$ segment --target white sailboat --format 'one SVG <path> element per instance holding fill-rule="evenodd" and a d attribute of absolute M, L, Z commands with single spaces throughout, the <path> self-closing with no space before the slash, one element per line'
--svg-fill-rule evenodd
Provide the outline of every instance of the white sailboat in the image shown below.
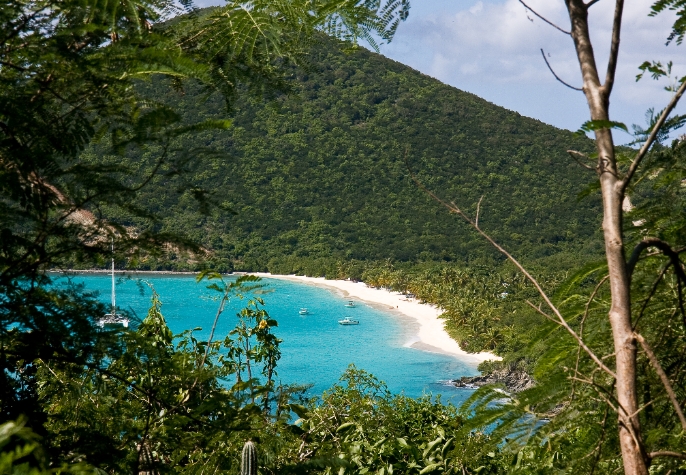
<path fill-rule="evenodd" d="M 129 319 L 121 315 L 116 312 L 116 300 L 114 266 L 114 258 L 112 254 L 111 264 L 111 312 L 105 315 L 99 320 L 98 324 L 102 327 L 105 325 L 116 325 L 121 324 L 126 328 L 129 324 Z M 113 254 L 113 242 L 112 244 L 112 252 Z"/>

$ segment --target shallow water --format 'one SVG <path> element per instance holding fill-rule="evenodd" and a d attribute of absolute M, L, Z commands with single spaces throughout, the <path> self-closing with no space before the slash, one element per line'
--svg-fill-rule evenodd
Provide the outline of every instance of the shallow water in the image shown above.
<path fill-rule="evenodd" d="M 335 383 L 349 364 L 355 364 L 357 368 L 366 370 L 385 382 L 391 391 L 415 397 L 427 392 L 458 405 L 473 391 L 446 386 L 442 381 L 478 373 L 473 363 L 466 363 L 454 357 L 410 348 L 409 344 L 416 340 L 417 324 L 410 318 L 358 302 L 356 308 L 345 308 L 347 299 L 334 291 L 300 283 L 275 279 L 263 279 L 264 288 L 259 296 L 263 298 L 267 312 L 280 323 L 273 332 L 284 341 L 281 345 L 282 357 L 277 368 L 278 376 L 284 383 L 313 384 L 310 394 L 317 395 Z M 134 275 L 126 277 L 118 277 L 116 282 L 117 304 L 119 308 L 133 313 L 143 319 L 149 307 L 151 291 L 143 281 L 151 282 L 163 302 L 162 311 L 172 331 L 177 333 L 198 327 L 203 328 L 195 334 L 202 339 L 207 338 L 217 309 L 218 292 L 207 289 L 207 282 L 197 284 L 192 275 Z M 110 302 L 111 277 L 105 274 L 71 276 L 72 282 L 85 284 L 86 290 L 97 291 L 103 302 Z M 233 298 L 220 318 L 215 335 L 216 340 L 222 338 L 236 325 L 236 314 L 247 301 Z M 336 323 L 347 315 L 361 322 L 355 326 L 343 326 Z M 307 307 L 310 314 L 302 316 L 298 312 L 301 307 Z"/>

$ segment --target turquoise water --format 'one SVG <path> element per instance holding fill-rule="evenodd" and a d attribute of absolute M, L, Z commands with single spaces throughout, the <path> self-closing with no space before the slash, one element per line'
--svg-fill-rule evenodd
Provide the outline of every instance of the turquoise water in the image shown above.
<path fill-rule="evenodd" d="M 472 363 L 468 364 L 450 356 L 423 351 L 407 347 L 415 338 L 416 326 L 412 319 L 359 302 L 352 310 L 343 306 L 349 300 L 332 291 L 310 285 L 275 279 L 263 279 L 267 293 L 262 294 L 268 313 L 280 323 L 273 331 L 281 340 L 282 357 L 277 368 L 278 376 L 283 383 L 313 384 L 310 394 L 317 395 L 335 383 L 350 363 L 373 374 L 386 383 L 391 391 L 415 397 L 425 393 L 438 394 L 457 405 L 470 395 L 472 391 L 446 386 L 442 381 L 479 373 Z M 202 326 L 196 334 L 200 339 L 207 338 L 217 309 L 216 292 L 206 289 L 207 283 L 197 284 L 193 276 L 167 275 L 132 276 L 116 279 L 117 307 L 133 313 L 142 319 L 146 315 L 150 302 L 150 290 L 142 280 L 152 283 L 163 303 L 162 311 L 172 331 L 176 333 Z M 103 302 L 110 302 L 111 277 L 104 275 L 78 275 L 71 277 L 73 282 L 85 284 L 86 290 L 97 291 Z M 247 302 L 234 297 L 220 318 L 215 335 L 217 339 L 224 337 L 236 325 L 236 314 Z M 347 315 L 361 322 L 356 326 L 343 326 L 336 323 Z M 301 316 L 298 312 L 301 307 L 308 307 L 309 315 Z"/>

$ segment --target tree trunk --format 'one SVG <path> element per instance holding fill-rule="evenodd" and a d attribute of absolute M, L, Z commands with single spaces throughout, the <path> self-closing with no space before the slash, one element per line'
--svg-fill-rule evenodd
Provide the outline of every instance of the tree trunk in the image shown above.
<path fill-rule="evenodd" d="M 637 368 L 636 363 L 637 350 L 631 322 L 630 278 L 627 271 L 622 232 L 622 217 L 623 187 L 617 168 L 612 133 L 607 127 L 595 131 L 598 165 L 597 169 L 601 186 L 603 211 L 603 228 L 611 294 L 611 307 L 609 315 L 613 336 L 616 364 L 616 384 L 619 415 L 619 437 L 625 474 L 648 475 L 648 465 L 641 438 L 636 385 Z M 583 79 L 583 90 L 589 106 L 591 121 L 609 121 L 609 99 L 613 83 L 619 39 L 623 1 L 617 0 L 612 48 L 605 85 L 601 85 L 588 29 L 588 10 L 582 0 L 566 0 L 571 23 L 571 30 Z"/>

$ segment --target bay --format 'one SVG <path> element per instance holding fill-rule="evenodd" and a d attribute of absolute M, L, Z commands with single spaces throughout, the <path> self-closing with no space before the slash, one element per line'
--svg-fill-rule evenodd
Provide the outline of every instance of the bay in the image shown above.
<path fill-rule="evenodd" d="M 446 380 L 478 374 L 474 363 L 462 361 L 453 356 L 429 352 L 409 347 L 416 337 L 416 324 L 408 317 L 360 302 L 353 309 L 344 306 L 348 299 L 328 289 L 284 280 L 264 278 L 258 295 L 265 301 L 265 309 L 279 324 L 273 331 L 281 340 L 282 357 L 277 368 L 277 379 L 284 383 L 312 384 L 309 395 L 319 395 L 335 383 L 350 364 L 369 372 L 386 383 L 391 392 L 417 397 L 423 394 L 440 395 L 443 401 L 458 405 L 468 397 L 472 391 L 445 385 Z M 118 274 L 116 281 L 117 305 L 141 319 L 145 317 L 150 304 L 151 291 L 147 284 L 153 285 L 163 302 L 162 312 L 174 334 L 194 328 L 198 339 L 207 339 L 218 307 L 218 292 L 207 289 L 208 282 L 196 283 L 194 276 L 161 274 L 131 275 Z M 96 291 L 99 299 L 106 303 L 110 301 L 111 276 L 103 274 L 77 274 L 67 278 L 74 284 L 84 284 L 86 291 Z M 221 339 L 233 329 L 238 320 L 236 314 L 245 306 L 250 295 L 243 299 L 232 297 L 218 323 L 214 338 Z M 355 326 L 340 326 L 337 321 L 348 315 L 361 323 Z M 298 314 L 303 306 L 310 312 L 306 315 Z M 58 279 L 64 286 L 66 276 Z"/>

